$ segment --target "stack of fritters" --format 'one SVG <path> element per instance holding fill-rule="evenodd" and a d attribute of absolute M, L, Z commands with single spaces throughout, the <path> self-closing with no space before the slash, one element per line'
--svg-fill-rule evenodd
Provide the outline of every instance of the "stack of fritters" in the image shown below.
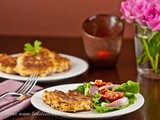
<path fill-rule="evenodd" d="M 50 74 L 58 72 L 62 72 L 70 69 L 70 61 L 68 58 L 62 57 L 57 53 L 49 50 L 45 48 L 41 47 L 39 53 L 35 54 L 36 55 L 31 55 L 31 52 L 29 51 L 22 53 L 17 57 L 13 57 L 6 54 L 0 54 L 0 70 L 7 73 L 19 74 L 22 76 L 28 76 L 32 74 L 38 75 L 41 76 L 46 76 Z"/>
<path fill-rule="evenodd" d="M 79 92 L 80 91 L 70 90 L 66 93 L 65 93 L 61 91 L 55 90 L 53 91 L 45 91 L 43 94 L 43 99 L 44 103 L 48 104 L 50 106 L 55 109 L 62 111 L 69 112 L 86 111 L 90 110 L 92 107 L 92 103 L 91 98 L 87 97 Z"/>

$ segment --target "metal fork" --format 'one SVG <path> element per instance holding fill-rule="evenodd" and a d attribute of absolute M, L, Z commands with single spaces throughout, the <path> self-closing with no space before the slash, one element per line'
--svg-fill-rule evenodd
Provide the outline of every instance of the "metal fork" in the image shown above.
<path fill-rule="evenodd" d="M 7 92 L 1 95 L 0 94 L 0 99 L 8 95 L 12 95 L 21 96 L 23 94 L 28 94 L 32 89 L 35 85 L 37 83 L 38 77 L 37 75 L 31 75 L 25 83 L 18 89 L 14 92 Z"/>

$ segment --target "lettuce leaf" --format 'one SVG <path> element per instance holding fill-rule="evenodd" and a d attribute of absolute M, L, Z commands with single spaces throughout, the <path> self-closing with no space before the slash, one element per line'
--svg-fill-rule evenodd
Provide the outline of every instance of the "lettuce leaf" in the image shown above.
<path fill-rule="evenodd" d="M 84 93 L 84 89 L 83 85 L 79 85 L 75 90 L 80 92 L 83 93 Z"/>
<path fill-rule="evenodd" d="M 82 93 L 86 96 L 89 96 L 89 90 L 91 85 L 90 81 L 89 83 L 84 82 L 83 85 L 78 86 L 75 90 L 76 90 Z"/>
<path fill-rule="evenodd" d="M 94 106 L 97 112 L 99 113 L 103 113 L 117 110 L 121 109 L 123 108 L 117 107 L 106 107 L 100 106 L 96 105 L 98 106 Z"/>

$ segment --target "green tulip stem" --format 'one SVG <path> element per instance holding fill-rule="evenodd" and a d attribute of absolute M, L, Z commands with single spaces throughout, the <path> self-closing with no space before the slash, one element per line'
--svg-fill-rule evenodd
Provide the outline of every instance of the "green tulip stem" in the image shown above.
<path fill-rule="evenodd" d="M 151 55 L 147 44 L 145 39 L 142 39 L 143 45 L 144 45 L 144 49 L 149 59 L 153 69 L 155 71 L 154 59 L 153 59 Z"/>
<path fill-rule="evenodd" d="M 155 71 L 154 71 L 156 75 L 158 72 L 158 63 L 159 57 L 159 53 L 157 53 L 155 57 Z"/>

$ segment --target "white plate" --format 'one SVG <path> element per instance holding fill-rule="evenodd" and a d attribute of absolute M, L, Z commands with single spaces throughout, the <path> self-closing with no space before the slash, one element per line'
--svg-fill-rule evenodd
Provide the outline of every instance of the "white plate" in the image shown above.
<path fill-rule="evenodd" d="M 81 74 L 85 72 L 88 68 L 88 63 L 85 61 L 77 57 L 72 56 L 63 54 L 60 54 L 61 56 L 69 58 L 71 61 L 71 69 L 67 71 L 60 73 L 55 73 L 45 77 L 39 77 L 38 81 L 55 81 L 68 78 L 76 76 Z M 9 74 L 2 72 L 0 72 L 0 77 L 10 79 L 18 80 L 22 81 L 26 81 L 28 77 L 24 77 L 19 75 Z"/>
<path fill-rule="evenodd" d="M 65 85 L 61 85 L 53 87 L 48 88 L 40 91 L 32 96 L 31 101 L 32 105 L 38 109 L 44 112 L 54 115 L 56 115 L 67 118 L 71 118 L 88 119 L 102 119 L 107 118 L 116 117 L 126 114 L 130 113 L 140 108 L 144 103 L 144 99 L 142 95 L 140 94 L 138 94 L 136 95 L 137 99 L 134 104 L 131 105 L 123 109 L 114 111 L 113 112 L 103 113 L 98 113 L 94 110 L 82 112 L 72 113 L 63 112 L 56 110 L 52 108 L 48 105 L 45 104 L 42 100 L 42 95 L 45 90 L 51 91 L 52 90 L 56 90 L 54 89 L 60 90 L 66 92 L 69 90 L 74 89 L 79 85 L 81 84 L 67 84 Z"/>

